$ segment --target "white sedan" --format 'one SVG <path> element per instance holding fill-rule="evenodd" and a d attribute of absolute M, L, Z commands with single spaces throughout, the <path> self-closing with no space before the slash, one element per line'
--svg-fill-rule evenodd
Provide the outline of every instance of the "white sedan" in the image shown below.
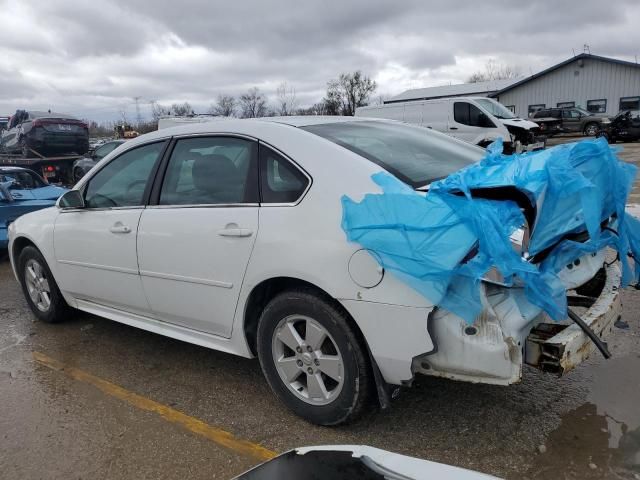
<path fill-rule="evenodd" d="M 588 354 L 588 340 L 579 329 L 560 329 L 545 336 L 538 331 L 545 315 L 528 307 L 520 290 L 489 283 L 483 289 L 485 312 L 473 325 L 439 307 L 378 265 L 374 253 L 346 240 L 341 224 L 343 195 L 356 200 L 380 190 L 370 177 L 385 170 L 417 190 L 485 156 L 484 150 L 429 130 L 384 120 L 332 117 L 289 117 L 280 119 L 228 120 L 164 129 L 127 142 L 107 156 L 52 208 L 22 216 L 10 226 L 9 258 L 31 308 L 40 321 L 57 322 L 67 317 L 70 307 L 187 342 L 245 357 L 258 356 L 266 379 L 278 398 L 297 414 L 317 424 L 332 425 L 355 419 L 372 400 L 386 406 L 397 386 L 410 384 L 416 373 L 477 382 L 505 385 L 520 381 L 524 362 L 561 374 Z M 589 323 L 600 331 L 609 328 L 619 309 L 615 271 L 610 273 Z M 599 254 L 564 272 L 568 284 L 579 285 L 591 279 L 604 263 Z"/>

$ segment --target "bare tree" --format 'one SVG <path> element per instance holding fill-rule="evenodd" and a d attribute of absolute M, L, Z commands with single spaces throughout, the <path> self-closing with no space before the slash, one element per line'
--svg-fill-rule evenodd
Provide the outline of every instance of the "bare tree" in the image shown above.
<path fill-rule="evenodd" d="M 343 73 L 335 80 L 329 81 L 327 85 L 327 92 L 323 102 L 325 105 L 326 113 L 330 115 L 342 115 L 353 116 L 357 107 L 366 105 L 371 94 L 375 91 L 377 87 L 376 83 L 360 71 L 350 73 Z"/>
<path fill-rule="evenodd" d="M 296 96 L 295 88 L 288 86 L 286 82 L 283 82 L 277 89 L 277 114 L 284 116 L 292 115 L 295 113 L 298 103 Z"/>
<path fill-rule="evenodd" d="M 150 100 L 151 108 L 151 113 L 153 120 L 157 123 L 160 117 L 164 116 L 169 114 L 169 109 L 153 100 L 151 102 Z"/>
<path fill-rule="evenodd" d="M 185 102 L 181 104 L 176 103 L 172 104 L 170 108 L 170 114 L 177 116 L 182 116 L 195 115 L 194 111 L 192 107 L 188 102 Z"/>
<path fill-rule="evenodd" d="M 257 87 L 253 87 L 244 94 L 240 96 L 239 103 L 242 118 L 253 118 L 266 116 L 267 112 L 267 103 L 266 98 Z"/>
<path fill-rule="evenodd" d="M 231 117 L 235 116 L 237 104 L 237 100 L 233 96 L 224 94 L 220 94 L 217 98 L 216 104 L 211 106 L 209 113 L 218 116 Z"/>
<path fill-rule="evenodd" d="M 512 65 L 498 63 L 495 59 L 490 59 L 486 62 L 484 71 L 475 72 L 468 77 L 467 83 L 475 83 L 487 81 L 517 78 L 521 75 L 521 71 L 519 67 Z"/>

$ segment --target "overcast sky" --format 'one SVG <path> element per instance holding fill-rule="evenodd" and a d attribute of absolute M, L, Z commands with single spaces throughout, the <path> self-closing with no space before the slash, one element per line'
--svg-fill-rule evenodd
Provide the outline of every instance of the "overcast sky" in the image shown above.
<path fill-rule="evenodd" d="M 283 80 L 295 88 L 301 106 L 311 105 L 322 97 L 328 80 L 341 73 L 360 69 L 378 82 L 377 95 L 395 95 L 406 89 L 463 82 L 474 71 L 481 70 L 488 59 L 517 66 L 527 75 L 581 52 L 587 42 L 592 53 L 633 61 L 640 52 L 640 1 L 483 0 L 404 1 L 356 0 L 325 1 L 245 0 L 145 0 L 36 1 L 0 0 L 0 114 L 9 114 L 20 108 L 62 111 L 97 120 L 116 119 L 124 108 L 130 120 L 136 119 L 133 98 L 139 95 L 142 114 L 148 116 L 150 99 L 165 104 L 188 101 L 203 113 L 221 92 L 236 95 L 255 85 L 271 96 Z"/>

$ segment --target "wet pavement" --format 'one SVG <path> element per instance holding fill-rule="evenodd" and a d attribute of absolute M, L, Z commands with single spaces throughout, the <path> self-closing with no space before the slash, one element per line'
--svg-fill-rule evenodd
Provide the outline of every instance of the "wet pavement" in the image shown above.
<path fill-rule="evenodd" d="M 228 448 L 149 409 L 140 408 L 141 403 L 128 400 L 127 394 L 157 404 L 275 452 L 312 444 L 364 444 L 412 456 L 473 469 L 511 479 L 640 479 L 640 291 L 625 290 L 623 317 L 629 328 L 614 328 L 608 343 L 614 357 L 606 362 L 598 353 L 561 380 L 527 367 L 522 384 L 505 387 L 469 384 L 419 376 L 411 389 L 405 389 L 388 412 L 370 412 L 357 424 L 336 428 L 313 427 L 287 411 L 269 391 L 256 361 L 239 358 L 156 335 L 83 313 L 59 325 L 49 325 L 34 321 L 6 259 L 0 259 L 0 479 L 138 479 L 231 478 L 257 463 L 257 459 Z M 67 366 L 66 370 L 53 369 L 34 359 L 34 352 Z M 120 396 L 96 386 L 97 380 L 120 389 Z M 87 378 L 71 375 L 71 371 L 86 372 Z"/>

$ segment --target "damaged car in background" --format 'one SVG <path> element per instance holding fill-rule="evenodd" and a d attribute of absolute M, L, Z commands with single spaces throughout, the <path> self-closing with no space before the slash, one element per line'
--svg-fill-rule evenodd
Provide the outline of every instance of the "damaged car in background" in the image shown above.
<path fill-rule="evenodd" d="M 434 131 L 393 121 L 346 117 L 286 117 L 265 119 L 227 120 L 165 129 L 132 139 L 104 158 L 58 201 L 57 207 L 19 217 L 9 228 L 9 258 L 32 312 L 42 321 L 59 322 L 74 308 L 191 343 L 246 357 L 257 357 L 271 389 L 287 407 L 314 424 L 333 425 L 355 420 L 373 400 L 386 408 L 398 387 L 411 385 L 416 373 L 505 386 L 520 381 L 525 363 L 562 375 L 586 358 L 595 346 L 608 355 L 605 338 L 621 311 L 619 287 L 638 279 L 627 254 L 639 252 L 638 222 L 625 216 L 624 205 L 636 168 L 619 161 L 603 138 L 514 156 L 503 155 L 500 140 L 485 150 Z"/>

